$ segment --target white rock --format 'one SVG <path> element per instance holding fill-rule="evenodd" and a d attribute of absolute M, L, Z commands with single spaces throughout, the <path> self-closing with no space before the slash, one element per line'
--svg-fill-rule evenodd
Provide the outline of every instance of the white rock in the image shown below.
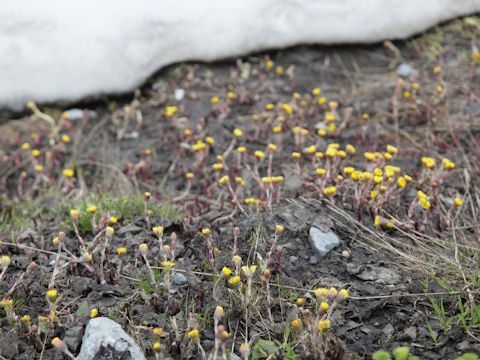
<path fill-rule="evenodd" d="M 145 356 L 135 342 L 122 328 L 119 324 L 105 317 L 99 317 L 90 320 L 86 328 L 82 342 L 81 351 L 75 360 L 105 360 L 118 357 L 127 360 L 144 360 Z"/>
<path fill-rule="evenodd" d="M 180 286 L 184 285 L 188 283 L 188 281 L 185 275 L 181 273 L 177 272 L 176 272 L 174 276 L 174 283 L 179 286 Z"/>
<path fill-rule="evenodd" d="M 311 227 L 309 233 L 309 237 L 310 243 L 312 247 L 319 257 L 323 257 L 327 255 L 330 251 L 342 243 L 342 242 L 334 232 L 330 231 L 324 232 L 319 229 L 315 227 Z"/>
<path fill-rule="evenodd" d="M 176 89 L 174 93 L 175 100 L 179 101 L 183 100 L 183 99 L 185 95 L 185 90 L 183 89 Z"/>
<path fill-rule="evenodd" d="M 208 61 L 245 54 L 250 52 L 310 43 L 367 43 L 390 39 L 406 38 L 448 19 L 480 11 L 479 0 L 287 0 L 249 0 L 235 1 L 207 0 L 145 0 L 129 1 L 107 0 L 46 0 L 3 1 L 0 12 L 0 107 L 20 108 L 29 100 L 40 102 L 81 99 L 86 96 L 108 93 L 120 93 L 134 89 L 160 68 L 169 64 L 189 60 Z"/>

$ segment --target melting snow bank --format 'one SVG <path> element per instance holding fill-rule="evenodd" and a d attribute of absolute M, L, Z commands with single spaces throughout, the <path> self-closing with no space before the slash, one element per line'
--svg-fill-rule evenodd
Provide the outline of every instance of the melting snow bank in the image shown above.
<path fill-rule="evenodd" d="M 298 44 L 369 43 L 389 39 L 401 39 L 420 32 L 444 20 L 480 11 L 480 0 L 252 0 L 232 1 L 210 0 L 143 0 L 129 1 L 107 0 L 78 0 L 74 1 L 54 0 L 18 0 L 4 3 L 0 8 L 0 106 L 19 110 L 29 99 L 38 102 L 71 101 L 103 93 L 120 93 L 134 89 L 156 71 L 169 64 L 189 60 L 211 61 L 222 58 L 241 55 L 254 51 L 285 47 Z"/>

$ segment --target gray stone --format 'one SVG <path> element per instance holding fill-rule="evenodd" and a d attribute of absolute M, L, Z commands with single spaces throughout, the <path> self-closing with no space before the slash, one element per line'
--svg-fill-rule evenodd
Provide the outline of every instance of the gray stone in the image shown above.
<path fill-rule="evenodd" d="M 81 341 L 83 330 L 83 326 L 79 325 L 77 325 L 68 329 L 65 333 L 63 340 L 67 346 L 70 351 L 76 353 Z"/>
<path fill-rule="evenodd" d="M 318 258 L 315 256 L 311 256 L 309 259 L 309 263 L 310 265 L 314 265 L 318 264 Z"/>
<path fill-rule="evenodd" d="M 392 324 L 388 324 L 382 329 L 383 335 L 384 333 L 387 337 L 391 337 L 394 333 L 395 330 Z"/>
<path fill-rule="evenodd" d="M 417 337 L 417 328 L 413 326 L 411 327 L 409 327 L 404 331 L 403 336 L 406 340 L 410 340 L 415 341 Z"/>
<path fill-rule="evenodd" d="M 313 249 L 320 258 L 325 256 L 333 249 L 341 244 L 342 242 L 334 232 L 330 230 L 330 231 L 325 232 L 315 227 L 311 227 L 309 232 L 310 236 L 309 237 L 310 243 Z"/>
<path fill-rule="evenodd" d="M 398 283 L 401 279 L 400 275 L 393 271 L 384 267 L 374 266 L 367 266 L 362 272 L 356 275 L 361 279 L 367 281 L 374 281 L 378 283 L 389 284 L 389 285 Z"/>
<path fill-rule="evenodd" d="M 418 71 L 411 67 L 411 65 L 404 63 L 403 63 L 398 66 L 397 71 L 396 71 L 398 76 L 402 77 L 407 78 L 411 76 L 416 76 L 418 73 Z"/>
<path fill-rule="evenodd" d="M 126 234 L 129 233 L 138 233 L 142 231 L 143 229 L 140 227 L 133 224 L 130 224 L 123 226 L 117 231 L 117 235 L 121 236 Z"/>
<path fill-rule="evenodd" d="M 231 355 L 230 358 L 232 360 L 241 360 L 241 357 L 236 354 L 232 352 L 230 355 Z"/>
<path fill-rule="evenodd" d="M 122 328 L 119 324 L 105 317 L 99 317 L 90 320 L 86 328 L 83 338 L 81 350 L 76 360 L 110 360 L 114 359 L 131 360 L 144 360 L 145 357 L 140 348 L 135 342 Z"/>
<path fill-rule="evenodd" d="M 186 276 L 184 274 L 177 272 L 174 275 L 174 279 L 173 279 L 175 284 L 179 286 L 181 286 L 187 284 L 188 281 Z"/>

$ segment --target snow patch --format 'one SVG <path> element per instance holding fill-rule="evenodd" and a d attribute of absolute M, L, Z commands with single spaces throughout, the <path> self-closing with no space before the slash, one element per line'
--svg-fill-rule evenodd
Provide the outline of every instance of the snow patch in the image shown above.
<path fill-rule="evenodd" d="M 298 44 L 368 43 L 409 37 L 445 20 L 480 11 L 480 0 L 250 0 L 234 1 L 206 0 L 142 0 L 130 1 L 108 0 L 44 0 L 18 0 L 3 3 L 0 10 L 0 107 L 21 108 L 28 101 L 45 102 L 78 100 L 86 96 L 131 91 L 157 70 L 172 63 L 190 60 L 208 61 L 246 54 L 250 52 L 290 46 Z"/>

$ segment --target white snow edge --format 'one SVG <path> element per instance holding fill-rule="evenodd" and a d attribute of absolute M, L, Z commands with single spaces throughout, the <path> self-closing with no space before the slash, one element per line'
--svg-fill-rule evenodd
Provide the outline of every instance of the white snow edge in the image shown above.
<path fill-rule="evenodd" d="M 208 61 L 247 54 L 251 52 L 303 44 L 371 43 L 389 39 L 403 39 L 418 33 L 445 20 L 480 11 L 480 0 L 243 0 L 239 1 L 201 0 L 70 0 L 17 0 L 3 3 L 0 8 L 0 107 L 18 109 L 31 100 L 38 102 L 73 101 L 89 96 L 107 93 L 123 93 L 134 89 L 160 68 L 173 63 L 190 60 Z"/>

